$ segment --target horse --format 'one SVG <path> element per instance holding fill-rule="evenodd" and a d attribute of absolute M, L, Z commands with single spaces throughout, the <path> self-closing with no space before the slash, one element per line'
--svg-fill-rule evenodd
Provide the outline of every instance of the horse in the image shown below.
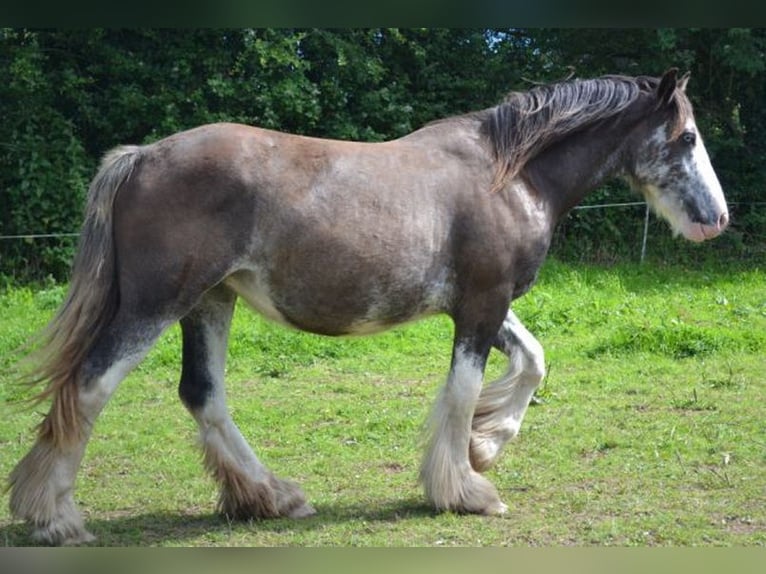
<path fill-rule="evenodd" d="M 298 484 L 277 476 L 260 461 L 231 418 L 225 400 L 224 373 L 230 324 L 237 297 L 268 319 L 299 330 L 328 336 L 365 335 L 434 314 L 447 314 L 454 325 L 451 362 L 428 419 L 418 480 L 433 511 L 501 515 L 509 510 L 484 472 L 493 466 L 507 442 L 518 434 L 527 408 L 546 371 L 542 346 L 514 314 L 510 304 L 530 289 L 545 258 L 557 223 L 592 190 L 611 178 L 625 179 L 678 234 L 696 243 L 719 236 L 730 219 L 725 198 L 696 124 L 686 89 L 689 77 L 672 68 L 659 77 L 610 75 L 589 79 L 570 79 L 514 92 L 491 108 L 434 121 L 398 139 L 374 143 L 321 139 L 231 123 L 206 124 L 142 146 L 120 146 L 106 154 L 89 187 L 82 229 L 66 298 L 44 332 L 37 361 L 26 382 L 39 386 L 34 399 L 51 401 L 31 448 L 8 475 L 11 515 L 28 523 L 35 541 L 52 545 L 86 543 L 94 540 L 72 498 L 76 474 L 97 417 L 119 384 L 168 327 L 180 321 L 182 344 L 179 397 L 199 427 L 203 464 L 220 489 L 216 510 L 232 519 L 305 517 L 316 513 Z M 484 384 L 484 369 L 491 348 L 507 355 L 508 369 L 497 381 Z"/>

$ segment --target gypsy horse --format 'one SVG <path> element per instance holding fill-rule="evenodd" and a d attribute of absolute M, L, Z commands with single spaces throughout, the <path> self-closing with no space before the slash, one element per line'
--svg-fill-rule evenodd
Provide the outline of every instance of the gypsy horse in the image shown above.
<path fill-rule="evenodd" d="M 29 382 L 42 386 L 35 398 L 51 402 L 31 449 L 9 475 L 11 514 L 28 522 L 36 542 L 73 545 L 93 540 L 72 498 L 76 476 L 97 416 L 124 377 L 139 363 L 166 328 L 180 320 L 182 336 L 181 400 L 198 424 L 204 465 L 219 485 L 218 511 L 234 519 L 305 516 L 315 513 L 297 484 L 274 475 L 255 455 L 228 413 L 223 384 L 229 326 L 238 296 L 267 318 L 293 328 L 330 336 L 367 334 L 436 313 L 446 313 L 455 323 L 450 370 L 431 411 L 419 479 L 435 510 L 496 515 L 508 511 L 491 482 L 481 474 L 492 466 L 506 443 L 518 433 L 530 399 L 544 374 L 543 349 L 509 307 L 533 285 L 558 221 L 590 191 L 609 178 L 622 177 L 682 236 L 696 242 L 718 236 L 728 224 L 727 206 L 685 93 L 688 78 L 671 69 L 660 78 L 615 76 L 565 81 L 512 93 L 496 107 L 434 122 L 399 139 L 377 143 L 326 140 L 225 123 L 200 126 L 143 146 L 122 146 L 107 154 L 89 189 L 85 216 L 67 297 L 47 328 Z M 483 385 L 484 367 L 492 347 L 508 356 L 508 371 L 494 383 Z"/>

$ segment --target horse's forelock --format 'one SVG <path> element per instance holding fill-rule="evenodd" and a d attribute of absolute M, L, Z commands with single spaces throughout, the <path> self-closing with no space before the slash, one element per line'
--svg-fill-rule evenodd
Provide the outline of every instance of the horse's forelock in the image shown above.
<path fill-rule="evenodd" d="M 693 118 L 693 110 L 691 102 L 685 92 L 679 88 L 676 88 L 673 99 L 676 109 L 675 119 L 670 132 L 670 139 L 675 139 L 679 137 L 684 130 L 685 130 L 689 120 Z"/>

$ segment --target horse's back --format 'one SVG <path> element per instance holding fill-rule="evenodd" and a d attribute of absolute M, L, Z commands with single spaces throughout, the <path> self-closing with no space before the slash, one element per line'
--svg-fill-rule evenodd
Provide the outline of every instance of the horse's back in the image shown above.
<path fill-rule="evenodd" d="M 264 314 L 306 330 L 330 334 L 374 331 L 424 314 L 446 310 L 451 290 L 450 237 L 455 198 L 455 177 L 447 177 L 455 167 L 443 164 L 441 153 L 408 142 L 360 143 L 298 136 L 237 124 L 212 124 L 179 133 L 142 148 L 143 158 L 115 202 L 115 229 L 121 271 L 128 286 L 163 283 L 167 298 L 190 300 L 214 284 L 225 281 Z"/>

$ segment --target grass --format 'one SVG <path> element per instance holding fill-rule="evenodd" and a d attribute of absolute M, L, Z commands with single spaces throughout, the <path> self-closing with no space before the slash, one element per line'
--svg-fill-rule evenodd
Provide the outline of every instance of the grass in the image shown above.
<path fill-rule="evenodd" d="M 268 324 L 243 308 L 235 314 L 227 372 L 229 402 L 234 418 L 263 461 L 278 474 L 299 481 L 319 513 L 310 519 L 230 522 L 214 513 L 215 485 L 202 471 L 193 421 L 176 398 L 181 334 L 176 326 L 166 333 L 147 359 L 124 381 L 99 419 L 79 476 L 76 495 L 89 527 L 102 545 L 211 546 L 523 546 L 608 545 L 631 546 L 764 545 L 766 541 L 766 418 L 764 356 L 766 349 L 766 292 L 763 272 L 756 268 L 627 266 L 605 268 L 567 265 L 549 259 L 534 290 L 514 305 L 518 314 L 547 350 L 548 374 L 538 394 L 543 404 L 530 407 L 521 432 L 488 475 L 512 511 L 504 518 L 435 514 L 425 503 L 417 482 L 420 430 L 448 367 L 452 326 L 447 318 L 435 318 L 369 338 L 329 339 L 293 332 Z M 11 288 L 0 295 L 0 396 L 5 406 L 0 422 L 0 473 L 6 475 L 31 444 L 39 414 L 16 408 L 24 392 L 10 383 L 11 351 L 49 319 L 65 291 L 56 286 L 38 290 Z M 6 493 L 0 501 L 0 545 L 28 545 L 27 527 L 9 518 Z M 505 360 L 493 353 L 487 378 L 501 374 Z"/>

